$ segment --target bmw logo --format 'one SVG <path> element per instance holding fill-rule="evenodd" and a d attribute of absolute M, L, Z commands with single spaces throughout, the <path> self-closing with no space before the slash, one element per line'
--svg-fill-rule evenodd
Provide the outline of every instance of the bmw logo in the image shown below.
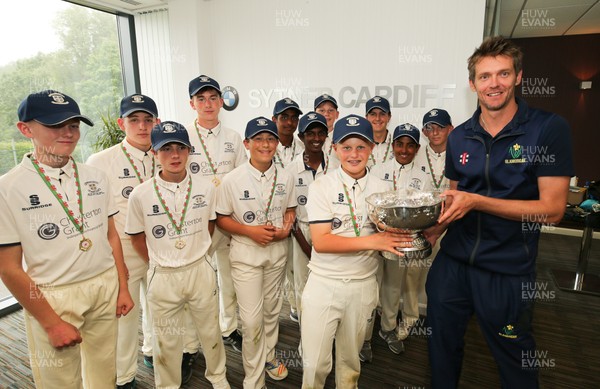
<path fill-rule="evenodd" d="M 235 109 L 238 105 L 239 101 L 239 96 L 238 92 L 235 88 L 230 86 L 226 86 L 222 91 L 223 104 L 223 108 L 227 111 L 231 111 Z"/>
<path fill-rule="evenodd" d="M 129 198 L 129 196 L 133 189 L 134 188 L 130 186 L 126 186 L 128 187 L 123 188 L 122 192 L 122 196 L 125 198 Z"/>
<path fill-rule="evenodd" d="M 53 223 L 46 223 L 42 225 L 41 225 L 39 229 L 38 230 L 38 236 L 42 239 L 47 240 L 51 240 L 55 238 L 59 235 L 60 230 L 58 226 L 59 225 L 57 225 Z"/>
<path fill-rule="evenodd" d="M 244 222 L 248 223 L 252 223 L 255 219 L 255 214 L 251 211 L 247 211 L 243 216 L 243 218 Z"/>
<path fill-rule="evenodd" d="M 160 225 L 157 225 L 152 228 L 152 233 L 155 238 L 161 238 L 165 236 L 166 232 L 166 230 L 164 226 Z"/>

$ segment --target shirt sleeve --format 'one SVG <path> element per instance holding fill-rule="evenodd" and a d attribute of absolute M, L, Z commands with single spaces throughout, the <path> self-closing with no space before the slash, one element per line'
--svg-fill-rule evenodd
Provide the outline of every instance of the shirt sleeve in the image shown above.
<path fill-rule="evenodd" d="M 128 209 L 125 226 L 125 233 L 129 235 L 133 235 L 141 233 L 145 231 L 143 216 L 143 212 L 142 205 L 140 201 L 140 197 L 138 196 L 140 185 L 131 192 L 128 202 Z"/>
<path fill-rule="evenodd" d="M 445 177 L 453 181 L 459 181 L 459 177 L 454 167 L 452 157 L 454 155 L 452 151 L 452 145 L 451 138 L 454 134 L 454 130 L 450 135 L 447 143 L 446 152 L 445 165 L 444 169 L 445 173 Z"/>
<path fill-rule="evenodd" d="M 298 206 L 296 192 L 295 193 L 294 177 L 288 172 L 286 185 L 288 189 L 288 195 L 286 200 L 286 204 L 287 204 L 286 208 L 293 208 Z"/>
<path fill-rule="evenodd" d="M 231 215 L 234 211 L 232 201 L 232 196 L 230 188 L 231 186 L 230 182 L 231 175 L 226 175 L 221 184 L 217 187 L 216 196 L 215 213 L 227 216 Z"/>
<path fill-rule="evenodd" d="M 574 170 L 572 156 L 572 144 L 570 127 L 564 118 L 558 115 L 552 115 L 540 136 L 533 160 L 537 177 L 548 176 L 566 176 L 570 177 L 574 175 Z"/>
<path fill-rule="evenodd" d="M 0 214 L 0 245 L 5 245 L 17 243 L 20 243 L 21 241 L 20 237 L 17 231 L 16 225 L 17 225 L 10 207 L 6 198 L 4 192 L 0 194 L 0 207 L 3 211 Z"/>
<path fill-rule="evenodd" d="M 235 164 L 234 168 L 240 166 L 246 162 L 248 158 L 247 157 L 246 151 L 242 141 L 241 136 L 237 135 L 235 145 L 235 149 L 236 157 Z"/>
<path fill-rule="evenodd" d="M 216 202 L 217 188 L 211 185 L 208 195 L 209 201 L 209 221 L 213 221 L 217 219 L 216 212 Z"/>
<path fill-rule="evenodd" d="M 309 186 L 309 193 L 306 207 L 309 223 L 313 224 L 318 223 L 330 223 L 333 219 L 333 215 L 332 211 L 328 205 L 329 200 L 327 194 L 328 191 L 324 190 L 323 186 L 324 182 L 320 178 Z M 330 188 L 331 191 L 334 188 Z"/>

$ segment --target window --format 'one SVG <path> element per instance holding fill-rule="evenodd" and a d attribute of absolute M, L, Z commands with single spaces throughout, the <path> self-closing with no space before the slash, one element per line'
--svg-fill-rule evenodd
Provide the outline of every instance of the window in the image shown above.
<path fill-rule="evenodd" d="M 119 29 L 128 28 L 131 19 L 59 0 L 21 0 L 11 2 L 4 7 L 4 19 L 0 26 L 0 33 L 3 37 L 3 48 L 0 58 L 0 144 L 0 176 L 20 163 L 24 154 L 32 150 L 31 142 L 16 129 L 18 104 L 30 93 L 48 89 L 58 90 L 74 98 L 78 103 L 83 114 L 91 118 L 96 126 L 90 127 L 82 123 L 80 141 L 73 157 L 78 161 L 85 161 L 90 154 L 94 152 L 93 145 L 103 126 L 102 117 L 113 119 L 118 116 L 118 105 L 125 92 L 123 74 L 132 75 L 134 67 L 122 68 L 122 63 L 132 63 L 133 42 L 120 45 L 119 35 L 130 37 L 128 33 L 119 33 Z M 0 282 L 0 310 L 15 300 Z M 126 48 L 123 53 L 129 57 L 123 62 L 120 54 L 122 46 Z"/>

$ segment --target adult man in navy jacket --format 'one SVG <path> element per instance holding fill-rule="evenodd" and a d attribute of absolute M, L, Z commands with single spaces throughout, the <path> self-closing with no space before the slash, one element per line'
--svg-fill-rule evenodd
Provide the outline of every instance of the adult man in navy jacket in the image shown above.
<path fill-rule="evenodd" d="M 454 388 L 458 384 L 463 356 L 464 336 L 469 319 L 475 313 L 485 338 L 498 365 L 503 388 L 537 388 L 539 384 L 531 322 L 533 303 L 530 292 L 535 286 L 535 263 L 541 225 L 557 223 L 563 217 L 570 178 L 573 174 L 570 129 L 565 120 L 559 116 L 528 107 L 524 100 L 515 97 L 515 87 L 520 84 L 522 75 L 522 52 L 513 43 L 501 37 L 493 37 L 485 40 L 468 60 L 470 88 L 478 95 L 479 107 L 472 117 L 453 131 L 450 135 L 447 147 L 445 175 L 450 179 L 450 190 L 446 191 L 447 203 L 438 225 L 426 232 L 433 242 L 447 226 L 447 232 L 441 243 L 441 249 L 429 272 L 426 287 L 428 298 L 428 319 L 432 334 L 429 341 L 429 350 L 433 388 Z"/>

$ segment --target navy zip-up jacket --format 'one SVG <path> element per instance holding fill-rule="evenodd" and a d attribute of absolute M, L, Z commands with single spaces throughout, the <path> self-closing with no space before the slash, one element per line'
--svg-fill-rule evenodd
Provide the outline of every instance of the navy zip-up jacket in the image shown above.
<path fill-rule="evenodd" d="M 566 121 L 560 116 L 529 107 L 523 99 L 517 98 L 518 110 L 511 122 L 493 138 L 479 125 L 480 107 L 470 119 L 453 130 L 448 138 L 445 174 L 450 180 L 458 181 L 458 190 L 500 199 L 539 200 L 537 178 L 543 176 L 574 176 L 570 130 Z M 441 251 L 446 256 L 486 270 L 505 274 L 522 275 L 534 272 L 541 226 L 545 221 L 541 218 L 534 219 L 524 215 L 522 221 L 513 221 L 478 211 L 471 211 L 462 218 L 451 223 L 441 243 Z"/>

